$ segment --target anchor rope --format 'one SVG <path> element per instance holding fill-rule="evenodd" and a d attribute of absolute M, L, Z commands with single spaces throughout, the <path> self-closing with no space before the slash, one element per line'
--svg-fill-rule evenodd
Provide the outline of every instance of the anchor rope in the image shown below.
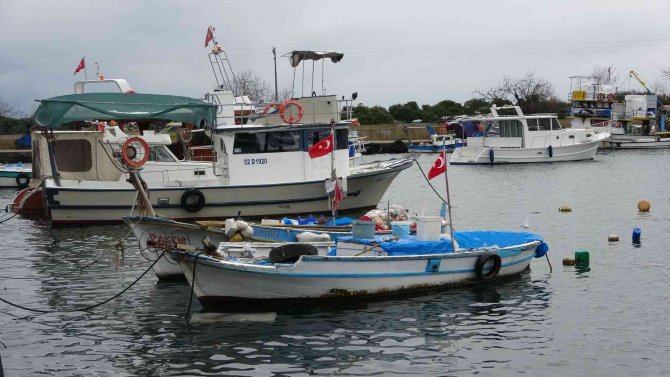
<path fill-rule="evenodd" d="M 190 295 L 187 310 L 185 315 L 185 319 L 188 324 L 189 322 L 189 316 L 192 304 L 194 292 L 194 288 L 196 281 L 196 270 L 197 260 L 200 255 L 205 252 L 207 251 L 204 250 L 197 253 L 194 259 L 192 273 L 192 281 Z"/>
<path fill-rule="evenodd" d="M 110 298 L 98 303 L 81 308 L 76 309 L 58 310 L 47 310 L 31 308 L 18 304 L 12 302 L 1 297 L 0 296 L 0 301 L 5 303 L 11 306 L 28 311 L 33 312 L 45 314 L 54 313 L 71 313 L 75 312 L 88 311 L 103 305 L 119 297 L 128 290 L 132 287 L 144 277 L 164 255 L 165 253 L 164 251 L 160 257 L 155 260 L 142 274 L 129 285 L 121 291 Z"/>

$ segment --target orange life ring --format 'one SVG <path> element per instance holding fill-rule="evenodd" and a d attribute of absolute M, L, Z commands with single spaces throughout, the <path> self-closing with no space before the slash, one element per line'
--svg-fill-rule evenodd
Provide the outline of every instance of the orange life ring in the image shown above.
<path fill-rule="evenodd" d="M 132 167 L 137 168 L 141 167 L 148 160 L 149 156 L 149 147 L 146 141 L 139 137 L 135 136 L 130 138 L 126 140 L 122 146 L 122 155 L 124 162 L 128 165 Z"/>
<path fill-rule="evenodd" d="M 270 103 L 268 103 L 264 108 L 263 114 L 266 116 L 269 114 L 270 110 L 270 109 L 275 108 L 280 109 L 281 104 L 272 102 Z"/>
<path fill-rule="evenodd" d="M 279 105 L 279 110 L 281 119 L 285 122 L 289 124 L 293 124 L 299 122 L 302 118 L 304 114 L 304 110 L 302 106 L 298 100 L 294 99 L 288 99 Z M 296 117 L 293 113 L 287 117 L 286 114 L 286 110 L 291 104 L 297 107 L 298 113 Z"/>
<path fill-rule="evenodd" d="M 611 93 L 607 95 L 607 100 L 611 102 L 612 101 L 614 101 L 615 97 L 614 98 L 614 94 Z"/>
<path fill-rule="evenodd" d="M 178 136 L 181 141 L 187 144 L 191 142 L 192 140 L 192 133 L 191 129 L 187 128 L 180 128 L 177 133 Z"/>

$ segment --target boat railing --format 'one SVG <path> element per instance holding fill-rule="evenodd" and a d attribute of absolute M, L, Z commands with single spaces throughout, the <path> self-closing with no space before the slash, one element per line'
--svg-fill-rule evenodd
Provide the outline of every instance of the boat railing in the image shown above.
<path fill-rule="evenodd" d="M 237 126 L 287 124 L 280 116 L 279 103 L 269 102 L 241 102 L 223 104 L 217 95 L 207 97 L 210 103 L 217 105 L 217 125 L 233 125 Z M 353 99 L 336 99 L 332 96 L 320 96 L 318 97 L 304 97 L 295 99 L 301 104 L 303 114 L 300 120 L 294 123 L 303 124 L 332 123 L 330 122 L 353 121 Z M 299 110 L 297 106 L 285 105 L 285 117 L 293 117 L 294 119 L 299 117 Z"/>

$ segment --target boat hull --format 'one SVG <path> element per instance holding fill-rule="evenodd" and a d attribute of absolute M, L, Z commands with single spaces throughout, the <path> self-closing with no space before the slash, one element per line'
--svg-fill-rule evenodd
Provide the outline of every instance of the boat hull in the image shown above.
<path fill-rule="evenodd" d="M 211 305 L 219 302 L 303 300 L 349 298 L 385 295 L 409 291 L 432 289 L 442 286 L 463 284 L 477 280 L 475 265 L 477 259 L 485 250 L 418 256 L 374 257 L 303 256 L 296 264 L 282 265 L 254 265 L 224 261 L 202 256 L 198 258 L 194 276 L 193 269 L 195 256 L 191 254 L 175 256 L 200 302 L 205 305 Z M 502 265 L 497 277 L 511 276 L 520 273 L 528 267 L 540 242 L 535 242 L 495 251 L 501 257 Z"/>
<path fill-rule="evenodd" d="M 613 135 L 612 134 L 611 138 L 602 142 L 600 147 L 610 149 L 659 149 L 670 148 L 670 139 L 665 138 L 657 140 L 654 136 L 646 137 L 637 137 Z"/>
<path fill-rule="evenodd" d="M 457 148 L 465 146 L 463 143 L 457 143 L 455 144 L 449 144 L 444 146 L 440 145 L 418 145 L 412 144 L 408 145 L 408 152 L 425 153 L 438 153 L 445 149 L 449 153 L 453 152 Z"/>
<path fill-rule="evenodd" d="M 491 147 L 469 146 L 456 149 L 452 155 L 449 164 L 456 165 L 485 164 L 533 163 L 546 162 L 579 161 L 580 160 L 594 160 L 600 140 L 589 142 L 572 145 L 552 147 L 551 156 L 548 147 L 538 148 L 501 148 Z M 493 150 L 493 158 L 491 158 L 491 150 Z"/>
<path fill-rule="evenodd" d="M 323 180 L 267 185 L 188 185 L 175 182 L 170 186 L 148 182 L 151 202 L 156 212 L 164 217 L 183 220 L 199 220 L 228 218 L 240 215 L 249 218 L 268 216 L 313 213 L 329 213 L 329 199 L 325 192 Z M 122 221 L 123 216 L 130 215 L 137 193 L 127 182 L 62 181 L 59 187 L 51 180 L 47 180 L 45 186 L 47 207 L 52 224 L 118 223 Z M 341 202 L 339 211 L 344 212 L 371 208 L 375 208 L 394 178 L 403 170 L 411 166 L 412 162 L 408 160 L 402 160 L 382 168 L 364 171 L 348 176 L 348 193 L 346 199 Z M 181 204 L 183 195 L 191 188 L 200 191 L 205 199 L 204 207 L 196 211 L 187 211 Z"/>

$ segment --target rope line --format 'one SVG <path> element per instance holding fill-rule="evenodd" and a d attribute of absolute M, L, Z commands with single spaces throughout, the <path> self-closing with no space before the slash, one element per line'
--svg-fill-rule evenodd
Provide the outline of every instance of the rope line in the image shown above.
<path fill-rule="evenodd" d="M 424 171 L 416 159 L 413 159 L 414 163 L 415 162 L 429 186 L 433 191 L 444 203 L 448 203 L 438 192 L 430 182 Z"/>
<path fill-rule="evenodd" d="M 132 287 L 148 273 L 160 259 L 160 258 L 164 256 L 165 252 L 163 252 L 160 257 L 153 262 L 139 277 L 124 289 L 120 292 L 108 299 L 98 303 L 82 308 L 77 309 L 61 310 L 46 310 L 31 308 L 17 304 L 0 297 L 0 301 L 12 306 L 28 311 L 33 312 L 45 314 L 52 313 L 68 313 L 86 311 L 96 308 L 105 304 L 119 297 L 128 290 Z"/>

